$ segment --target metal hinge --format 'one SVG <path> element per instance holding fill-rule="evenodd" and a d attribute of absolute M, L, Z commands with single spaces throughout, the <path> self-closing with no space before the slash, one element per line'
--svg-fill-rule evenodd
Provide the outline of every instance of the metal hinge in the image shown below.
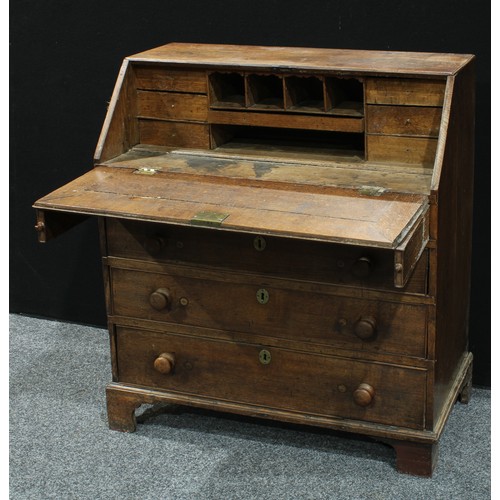
<path fill-rule="evenodd" d="M 134 174 L 143 175 L 153 175 L 157 173 L 158 171 L 157 169 L 149 167 L 143 167 L 138 169 L 133 172 Z"/>
<path fill-rule="evenodd" d="M 190 221 L 191 225 L 210 226 L 220 226 L 223 221 L 231 214 L 227 213 L 221 213 L 205 211 L 203 212 L 199 212 L 192 217 Z"/>

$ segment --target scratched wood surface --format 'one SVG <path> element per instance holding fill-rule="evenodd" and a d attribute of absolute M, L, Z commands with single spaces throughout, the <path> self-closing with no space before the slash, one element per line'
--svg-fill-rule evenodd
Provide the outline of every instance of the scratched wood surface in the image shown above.
<path fill-rule="evenodd" d="M 139 266 L 135 260 L 117 264 L 127 268 L 111 267 L 111 283 L 113 306 L 113 314 L 117 315 L 210 328 L 260 334 L 266 331 L 268 336 L 308 342 L 332 345 L 354 350 L 393 353 L 421 357 L 425 357 L 426 321 L 426 306 L 376 300 L 370 301 L 335 295 L 335 288 L 324 285 L 322 289 L 305 282 L 299 290 L 292 287 L 296 283 L 265 277 L 265 287 L 269 294 L 269 300 L 265 307 L 256 300 L 256 292 L 262 287 L 263 276 L 219 270 L 217 274 L 201 268 L 188 268 L 170 263 L 151 272 L 147 272 L 142 262 Z M 150 303 L 150 295 L 158 289 L 169 289 L 171 303 L 161 310 L 153 308 Z M 359 319 L 373 317 L 373 333 L 362 340 L 355 333 Z M 182 297 L 188 300 L 188 307 L 179 301 Z"/>
<path fill-rule="evenodd" d="M 333 116 L 310 116 L 278 114 L 264 114 L 256 112 L 219 111 L 211 110 L 208 114 L 208 119 L 210 123 L 218 124 L 239 125 L 245 125 L 265 127 L 273 127 L 301 129 L 324 130 L 347 132 L 357 132 L 359 133 L 364 131 L 364 120 L 361 118 L 339 117 Z"/>
<path fill-rule="evenodd" d="M 438 137 L 440 127 L 442 111 L 440 107 L 390 106 L 392 105 L 366 105 L 367 115 L 366 121 L 367 125 L 367 133 L 374 134 L 404 135 L 434 137 Z"/>
<path fill-rule="evenodd" d="M 222 225 L 228 229 L 339 242 L 387 248 L 395 248 L 403 238 L 422 209 L 423 200 L 389 200 L 382 197 L 361 197 L 303 192 L 297 197 L 297 191 L 227 184 L 221 179 L 212 178 L 197 182 L 161 172 L 154 175 L 136 175 L 133 170 L 110 167 L 98 167 L 38 201 L 34 207 L 90 214 L 183 224 L 188 224 L 198 212 L 214 212 L 228 214 Z"/>
<path fill-rule="evenodd" d="M 427 374 L 425 370 L 339 358 L 271 348 L 272 363 L 264 365 L 259 362 L 259 355 L 262 345 L 231 342 L 224 342 L 165 332 L 160 333 L 128 328 L 117 327 L 117 342 L 120 347 L 117 354 L 118 381 L 233 401 L 247 402 L 257 406 L 261 405 L 273 408 L 281 408 L 326 415 L 335 415 L 417 429 L 423 429 L 425 393 L 423 383 Z M 154 360 L 161 352 L 174 352 L 176 361 L 173 373 L 166 375 L 157 372 L 153 367 Z M 368 407 L 358 406 L 353 399 L 353 393 L 363 381 L 376 389 L 372 404 Z M 387 383 L 391 380 L 398 383 Z"/>
<path fill-rule="evenodd" d="M 347 71 L 363 73 L 387 73 L 423 75 L 448 75 L 456 73 L 473 56 L 461 54 L 450 54 L 383 51 L 364 51 L 337 49 L 299 48 L 283 47 L 176 43 L 172 43 L 128 57 L 132 61 L 161 62 L 175 64 L 225 67 L 266 68 L 270 70 L 277 68 L 323 71 Z"/>
<path fill-rule="evenodd" d="M 156 168 L 162 171 L 197 176 L 210 176 L 244 181 L 249 180 L 283 184 L 291 186 L 298 184 L 314 187 L 333 187 L 357 189 L 369 186 L 382 188 L 387 192 L 423 194 L 429 193 L 432 170 L 428 168 L 406 164 L 387 164 L 371 162 L 362 162 L 354 157 L 348 158 L 344 161 L 332 161 L 331 156 L 319 152 L 313 153 L 301 151 L 298 147 L 293 151 L 284 152 L 275 147 L 266 149 L 253 147 L 245 148 L 232 144 L 213 151 L 158 148 L 145 145 L 140 145 L 105 164 L 117 167 L 136 169 L 144 167 Z"/>
<path fill-rule="evenodd" d="M 265 250 L 259 252 L 255 247 L 256 234 L 227 231 L 215 231 L 209 228 L 191 227 L 108 218 L 106 222 L 107 255 L 140 261 L 143 266 L 146 262 L 167 263 L 176 262 L 188 265 L 213 266 L 248 273 L 264 273 L 275 277 L 313 281 L 318 292 L 318 282 L 341 285 L 334 290 L 337 295 L 345 295 L 348 290 L 353 298 L 357 294 L 367 298 L 371 290 L 395 290 L 394 279 L 395 251 L 337 244 L 265 236 Z M 404 289 L 405 297 L 398 294 L 395 300 L 400 303 L 410 300 L 422 301 L 427 291 L 427 279 L 428 257 L 425 251 L 412 273 Z M 360 274 L 357 265 L 367 259 L 372 264 L 366 274 Z M 386 293 L 383 300 L 389 300 Z"/>

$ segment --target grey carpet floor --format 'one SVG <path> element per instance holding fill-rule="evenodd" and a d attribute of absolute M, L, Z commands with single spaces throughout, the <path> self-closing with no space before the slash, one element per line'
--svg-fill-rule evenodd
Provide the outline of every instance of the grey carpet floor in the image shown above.
<path fill-rule="evenodd" d="M 490 498 L 490 390 L 475 388 L 469 405 L 456 404 L 441 440 L 439 462 L 432 480 L 398 474 L 394 467 L 395 457 L 392 449 L 382 444 L 337 433 L 180 407 L 167 408 L 145 420 L 132 435 L 108 430 L 105 407 L 105 384 L 111 380 L 107 331 L 98 328 L 38 319 L 19 315 L 10 316 L 10 498 L 15 499 L 368 499 L 467 499 L 476 500 Z"/>

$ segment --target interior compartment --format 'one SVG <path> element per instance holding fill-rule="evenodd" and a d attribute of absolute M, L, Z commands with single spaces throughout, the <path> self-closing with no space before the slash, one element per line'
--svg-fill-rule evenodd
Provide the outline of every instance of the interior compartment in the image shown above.
<path fill-rule="evenodd" d="M 260 75 L 252 74 L 247 76 L 248 88 L 248 103 L 249 107 L 268 109 L 284 109 L 283 84 L 282 78 L 275 75 Z"/>
<path fill-rule="evenodd" d="M 364 134 L 313 130 L 272 128 L 268 127 L 257 127 L 230 125 L 211 125 L 212 147 L 216 149 L 235 149 L 250 150 L 263 149 L 269 151 L 294 151 L 304 153 L 322 153 L 343 156 L 349 156 L 364 157 Z"/>
<path fill-rule="evenodd" d="M 325 110 L 324 95 L 324 84 L 321 78 L 310 76 L 306 77 L 294 76 L 285 77 L 286 99 L 286 106 L 287 110 L 307 112 L 321 112 Z"/>
<path fill-rule="evenodd" d="M 327 77 L 325 86 L 326 92 L 326 109 L 329 113 L 350 116 L 363 116 L 364 112 L 364 98 L 363 83 L 357 79 L 351 78 L 347 78 Z"/>
<path fill-rule="evenodd" d="M 217 72 L 209 75 L 210 100 L 211 106 L 220 107 L 245 107 L 245 87 L 243 74 L 235 73 L 223 73 Z"/>

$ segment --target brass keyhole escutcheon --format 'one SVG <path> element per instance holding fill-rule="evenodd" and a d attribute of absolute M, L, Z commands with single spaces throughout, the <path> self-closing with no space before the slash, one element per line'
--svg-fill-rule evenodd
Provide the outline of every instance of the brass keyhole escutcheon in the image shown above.
<path fill-rule="evenodd" d="M 264 349 L 259 352 L 259 359 L 260 363 L 265 365 L 270 364 L 271 360 L 271 354 L 268 350 Z"/>
<path fill-rule="evenodd" d="M 261 304 L 266 304 L 269 300 L 269 292 L 265 289 L 259 289 L 256 294 L 257 301 Z"/>
<path fill-rule="evenodd" d="M 256 236 L 253 243 L 254 244 L 254 248 L 258 251 L 262 251 L 265 249 L 266 245 L 266 240 L 261 236 Z"/>

